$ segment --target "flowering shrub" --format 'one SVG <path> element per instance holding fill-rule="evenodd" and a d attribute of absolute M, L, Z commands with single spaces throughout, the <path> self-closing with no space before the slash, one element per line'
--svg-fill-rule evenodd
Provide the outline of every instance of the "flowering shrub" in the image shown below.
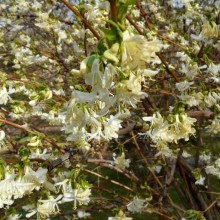
<path fill-rule="evenodd" d="M 5 219 L 118 219 L 181 219 L 194 220 L 199 219 L 216 220 L 220 218 L 219 196 L 220 161 L 219 157 L 220 109 L 220 52 L 220 1 L 181 0 L 175 1 L 143 0 L 99 0 L 78 1 L 54 0 L 42 1 L 32 0 L 0 1 L 0 156 L 0 215 Z"/>

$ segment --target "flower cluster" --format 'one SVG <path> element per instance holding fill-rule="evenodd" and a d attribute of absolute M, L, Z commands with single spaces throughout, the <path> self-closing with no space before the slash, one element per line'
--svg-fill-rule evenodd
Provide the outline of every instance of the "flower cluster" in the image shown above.
<path fill-rule="evenodd" d="M 9 169 L 9 167 L 5 167 L 6 171 L 5 172 L 4 177 L 0 182 L 0 189 L 1 193 L 0 200 L 0 207 L 2 208 L 6 205 L 10 205 L 14 203 L 14 200 L 18 198 L 22 198 L 23 196 L 31 193 L 35 190 L 38 190 L 43 187 L 47 188 L 47 183 L 49 183 L 46 176 L 47 172 L 47 169 L 44 169 L 40 167 L 37 171 L 33 171 L 30 167 L 25 167 L 25 171 L 23 176 L 19 176 Z"/>

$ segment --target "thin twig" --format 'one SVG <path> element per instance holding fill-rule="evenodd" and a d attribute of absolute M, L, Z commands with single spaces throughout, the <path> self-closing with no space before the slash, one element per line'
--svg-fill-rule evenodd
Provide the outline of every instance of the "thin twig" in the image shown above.
<path fill-rule="evenodd" d="M 99 41 L 100 37 L 98 33 L 91 25 L 80 13 L 80 12 L 75 9 L 68 1 L 64 0 L 59 0 L 62 2 L 80 19 L 83 23 L 93 34 Z"/>
<path fill-rule="evenodd" d="M 84 171 L 88 173 L 96 176 L 100 178 L 101 179 L 103 179 L 112 183 L 125 189 L 131 192 L 135 193 L 137 191 L 135 191 L 129 187 L 122 184 L 116 181 L 103 176 L 93 171 L 87 169 L 83 169 Z"/>

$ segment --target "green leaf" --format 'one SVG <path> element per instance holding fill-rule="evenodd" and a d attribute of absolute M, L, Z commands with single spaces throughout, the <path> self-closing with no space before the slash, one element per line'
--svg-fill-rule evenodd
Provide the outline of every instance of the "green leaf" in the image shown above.
<path fill-rule="evenodd" d="M 98 58 L 97 55 L 93 54 L 95 55 L 90 55 L 92 56 L 88 57 L 87 64 L 88 69 L 91 69 L 92 65 L 94 61 L 94 60 Z"/>
<path fill-rule="evenodd" d="M 116 31 L 104 28 L 103 28 L 100 30 L 104 33 L 104 37 L 109 40 L 112 41 L 116 40 L 117 36 L 117 32 Z"/>
<path fill-rule="evenodd" d="M 133 3 L 134 5 L 136 1 L 134 0 L 118 0 L 117 8 L 119 9 L 118 12 L 118 21 L 121 22 L 122 22 L 125 17 L 127 14 L 127 13 L 129 6 L 133 5 Z"/>
<path fill-rule="evenodd" d="M 107 41 L 106 43 L 106 38 L 104 37 L 100 39 L 97 45 L 97 53 L 102 55 L 108 48 Z"/>
<path fill-rule="evenodd" d="M 184 217 L 188 220 L 206 220 L 206 219 L 203 215 L 203 213 L 199 211 L 193 210 L 189 209 L 191 210 L 187 210 L 184 214 Z"/>

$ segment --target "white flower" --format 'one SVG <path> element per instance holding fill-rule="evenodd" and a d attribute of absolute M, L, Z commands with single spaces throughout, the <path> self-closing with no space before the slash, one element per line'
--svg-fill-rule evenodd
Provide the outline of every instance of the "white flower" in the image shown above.
<path fill-rule="evenodd" d="M 158 75 L 159 70 L 158 70 L 144 69 L 143 72 L 143 76 L 151 78 L 152 77 L 156 75 L 157 73 Z"/>
<path fill-rule="evenodd" d="M 57 186 L 63 187 L 62 188 L 63 194 L 63 198 L 61 202 L 62 203 L 74 201 L 74 206 L 76 209 L 77 203 L 77 202 L 81 205 L 86 205 L 90 202 L 90 198 L 89 197 L 91 194 L 91 190 L 90 188 L 82 189 L 84 188 L 74 189 L 72 188 L 71 183 L 68 179 L 66 179 L 61 182 L 54 184 Z"/>
<path fill-rule="evenodd" d="M 140 213 L 147 207 L 146 200 L 141 199 L 137 198 L 134 198 L 133 201 L 128 204 L 127 207 L 128 210 L 133 213 Z"/>
<path fill-rule="evenodd" d="M 2 130 L 0 130 L 0 148 L 5 146 L 5 141 L 4 143 L 5 136 L 5 132 Z"/>
<path fill-rule="evenodd" d="M 158 165 L 154 167 L 155 172 L 158 174 L 161 172 L 162 168 L 162 166 Z"/>
<path fill-rule="evenodd" d="M 202 177 L 200 174 L 200 178 L 195 182 L 195 184 L 200 185 L 204 185 L 205 177 Z"/>
<path fill-rule="evenodd" d="M 58 43 L 59 43 L 63 40 L 67 38 L 66 31 L 64 30 L 57 30 L 58 38 Z"/>
<path fill-rule="evenodd" d="M 17 193 L 13 196 L 16 196 L 16 198 L 21 198 L 24 194 L 29 193 L 31 193 L 34 189 L 39 190 L 42 185 L 46 186 L 47 184 L 47 179 L 46 175 L 47 173 L 47 169 L 43 168 L 40 167 L 37 171 L 33 171 L 29 166 L 25 167 L 25 172 L 24 176 L 20 177 L 16 182 Z"/>
<path fill-rule="evenodd" d="M 6 88 L 4 86 L 1 90 L 0 88 L 0 106 L 1 104 L 6 105 L 8 101 L 10 98 L 10 96 L 9 96 Z"/>
<path fill-rule="evenodd" d="M 211 24 L 210 25 L 209 21 L 205 20 L 202 26 L 202 31 L 201 33 L 204 39 L 206 40 L 210 40 L 214 38 L 214 37 L 218 37 L 219 35 L 220 25 L 217 25 L 213 20 Z"/>
<path fill-rule="evenodd" d="M 19 214 L 21 215 L 17 214 L 12 214 L 8 216 L 7 219 L 8 220 L 16 220 L 21 219 L 19 218 L 23 215 Z"/>
<path fill-rule="evenodd" d="M 219 158 L 215 161 L 215 165 L 219 168 L 220 168 L 220 158 Z"/>
<path fill-rule="evenodd" d="M 14 200 L 12 199 L 4 199 L 0 197 L 0 208 L 3 208 L 5 204 L 6 205 L 9 206 L 13 204 L 14 202 Z"/>
<path fill-rule="evenodd" d="M 81 72 L 82 70 L 82 69 L 86 68 L 85 81 L 86 84 L 91 85 L 94 89 L 94 87 L 98 87 L 99 88 L 102 84 L 102 79 L 103 73 L 101 69 L 100 71 L 100 61 L 99 59 L 95 59 L 92 63 L 91 70 L 90 72 L 87 72 L 87 63 L 86 64 L 85 68 L 82 61 L 81 66 Z M 85 60 L 86 63 L 88 60 Z"/>
<path fill-rule="evenodd" d="M 191 107 L 193 106 L 197 106 L 201 104 L 203 100 L 204 96 L 201 92 L 197 92 L 199 93 L 194 93 L 189 95 L 187 94 L 181 94 L 179 97 L 180 99 L 185 101 L 187 104 L 188 105 Z"/>
<path fill-rule="evenodd" d="M 0 182 L 0 208 L 3 208 L 4 205 L 9 205 L 13 204 L 13 197 L 17 192 L 17 190 L 15 180 L 16 175 L 12 173 L 9 172 L 11 171 L 6 171 L 5 175 L 5 179 L 1 181 Z"/>
<path fill-rule="evenodd" d="M 87 188 L 87 189 L 78 188 L 80 189 L 72 189 L 70 192 L 64 193 L 64 198 L 63 196 L 62 202 L 68 202 L 73 201 L 74 203 L 74 204 L 75 209 L 77 205 L 77 201 L 80 205 L 86 205 L 90 202 L 90 198 L 89 197 L 91 194 L 91 189 Z"/>
<path fill-rule="evenodd" d="M 82 210 L 78 210 L 77 213 L 78 218 L 85 218 L 90 216 L 91 214 L 86 212 Z"/>
<path fill-rule="evenodd" d="M 124 83 L 126 86 L 128 90 L 129 91 L 134 94 L 135 94 L 139 95 L 141 92 L 141 86 L 142 78 L 140 74 L 138 75 L 136 75 L 131 72 L 129 78 L 129 80 L 125 80 Z"/>
<path fill-rule="evenodd" d="M 143 99 L 149 95 L 145 92 L 142 92 L 141 89 L 141 78 L 140 76 L 136 76 L 133 74 L 131 74 L 128 80 L 123 80 L 122 82 L 118 83 L 116 92 L 117 102 L 119 102 L 130 105 L 134 108 L 138 107 L 137 106 L 136 104 L 141 101 L 139 100 L 142 99 Z"/>
<path fill-rule="evenodd" d="M 121 52 L 122 50 L 121 58 L 121 62 L 123 67 L 127 67 L 127 66 L 132 70 L 139 68 L 144 69 L 146 68 L 145 64 L 151 62 L 156 63 L 160 63 L 160 61 L 157 57 L 155 53 L 160 51 L 162 49 L 163 45 L 161 41 L 157 40 L 148 41 L 143 37 L 145 36 L 137 35 L 132 36 L 127 30 L 123 34 L 123 40 L 121 46 Z"/>
<path fill-rule="evenodd" d="M 170 158 L 170 159 L 174 158 L 174 154 L 170 148 L 168 146 L 166 142 L 162 141 L 158 141 L 155 145 L 152 145 L 158 149 L 158 153 L 154 156 L 157 157 L 161 156 L 163 157 Z"/>
<path fill-rule="evenodd" d="M 210 125 L 207 126 L 208 129 L 210 133 L 216 134 L 220 133 L 220 117 L 215 117 L 212 121 Z"/>
<path fill-rule="evenodd" d="M 31 159 L 32 158 L 38 158 L 46 160 L 52 155 L 48 153 L 47 155 L 47 149 L 45 148 L 42 150 L 39 148 L 36 149 L 30 149 L 31 154 L 29 158 Z"/>
<path fill-rule="evenodd" d="M 185 91 L 190 89 L 190 87 L 193 83 L 194 82 L 182 81 L 184 82 L 176 83 L 176 88 L 181 92 Z"/>
<path fill-rule="evenodd" d="M 212 75 L 217 76 L 220 71 L 220 64 L 217 64 L 211 63 L 209 66 L 207 71 L 212 74 Z"/>
<path fill-rule="evenodd" d="M 206 166 L 205 171 L 207 174 L 211 174 L 215 176 L 219 179 L 220 179 L 220 168 L 215 167 L 214 165 L 209 165 L 211 166 Z"/>
<path fill-rule="evenodd" d="M 206 97 L 205 95 L 204 101 L 208 107 L 212 107 L 213 105 L 217 104 L 218 97 L 215 96 L 217 95 L 213 92 L 209 92 L 209 93 Z"/>
<path fill-rule="evenodd" d="M 42 144 L 40 138 L 37 136 L 33 136 L 30 140 L 28 144 L 26 145 L 33 147 L 41 146 Z"/>
<path fill-rule="evenodd" d="M 196 121 L 196 119 L 188 117 L 186 114 L 177 114 L 173 116 L 172 116 L 174 121 L 171 123 L 164 119 L 163 118 L 159 112 L 157 112 L 157 113 L 152 116 L 154 117 L 143 117 L 144 122 L 145 121 L 150 121 L 151 123 L 151 127 L 149 131 L 147 133 L 152 139 L 156 144 L 159 141 L 167 142 L 172 143 L 176 143 L 180 139 L 188 140 L 190 135 L 191 135 L 195 134 L 195 130 L 193 126 Z"/>
<path fill-rule="evenodd" d="M 107 122 L 104 122 L 104 136 L 106 140 L 109 140 L 113 138 L 118 138 L 118 133 L 117 133 L 122 126 L 121 127 L 121 122 L 123 122 L 116 117 L 118 116 L 114 116 L 110 115 L 110 116 L 107 120 Z"/>
<path fill-rule="evenodd" d="M 55 200 L 53 196 L 49 196 L 49 199 L 47 200 L 38 200 L 38 205 L 36 210 L 31 210 L 29 214 L 26 215 L 27 218 L 29 218 L 35 214 L 38 213 L 42 216 L 47 217 L 51 216 L 50 215 L 59 213 L 59 209 L 58 204 L 57 202 L 64 196 L 60 195 L 56 198 Z"/>
<path fill-rule="evenodd" d="M 121 209 L 118 214 L 114 217 L 108 217 L 108 220 L 131 220 L 134 219 L 130 217 L 126 217 L 126 216 Z"/>
<path fill-rule="evenodd" d="M 125 156 L 124 151 L 120 156 L 116 157 L 116 154 L 113 154 L 114 164 L 118 169 L 124 170 L 129 167 L 130 161 L 130 159 L 125 159 Z"/>

